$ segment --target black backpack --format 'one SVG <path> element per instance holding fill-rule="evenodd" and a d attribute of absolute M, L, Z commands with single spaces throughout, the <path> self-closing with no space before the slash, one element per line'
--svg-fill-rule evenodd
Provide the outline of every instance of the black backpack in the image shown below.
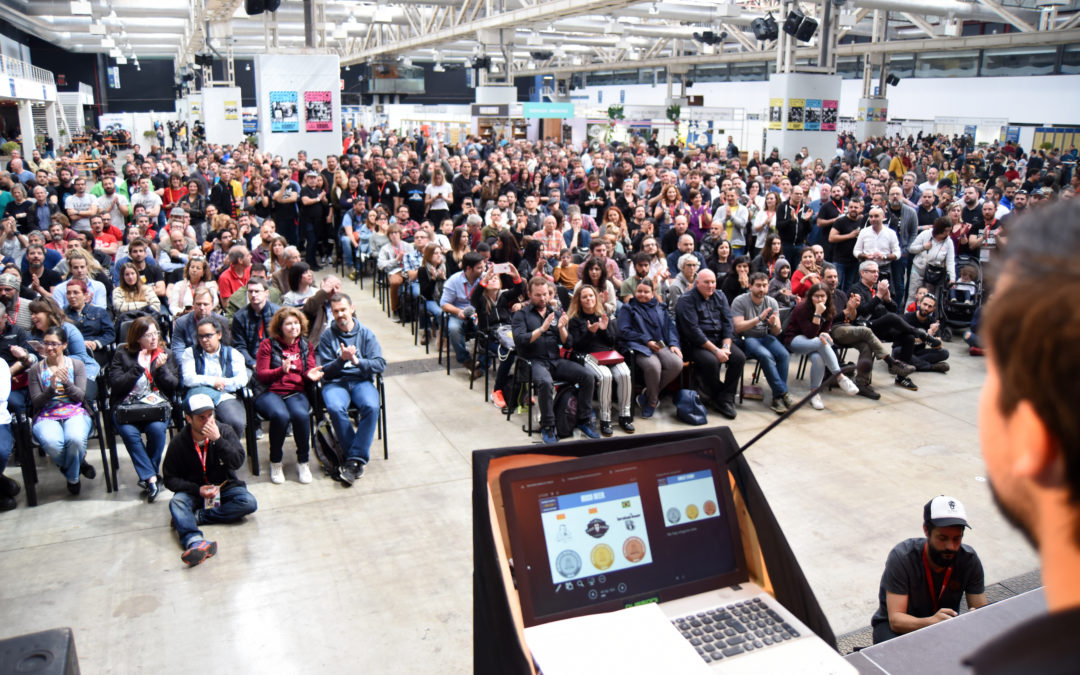
<path fill-rule="evenodd" d="M 578 415 L 577 388 L 571 385 L 564 385 L 556 392 L 554 400 L 554 410 L 556 433 L 559 438 L 566 438 L 571 437 L 577 424 Z"/>
<path fill-rule="evenodd" d="M 340 470 L 345 461 L 344 452 L 325 411 L 319 418 L 315 430 L 315 437 L 314 452 L 324 472 L 334 480 L 341 482 Z"/>

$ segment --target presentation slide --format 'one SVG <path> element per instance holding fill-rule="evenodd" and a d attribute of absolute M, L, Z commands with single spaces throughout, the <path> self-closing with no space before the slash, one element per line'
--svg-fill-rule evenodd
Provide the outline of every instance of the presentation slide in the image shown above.
<path fill-rule="evenodd" d="M 706 470 L 658 478 L 658 489 L 666 528 L 683 526 L 700 520 L 719 517 L 719 506 L 711 471 Z"/>
<path fill-rule="evenodd" d="M 606 574 L 632 567 L 639 567 L 652 563 L 652 554 L 645 523 L 639 489 L 635 482 L 590 491 L 544 498 L 540 499 L 540 512 L 553 584 L 560 584 L 600 574 Z"/>

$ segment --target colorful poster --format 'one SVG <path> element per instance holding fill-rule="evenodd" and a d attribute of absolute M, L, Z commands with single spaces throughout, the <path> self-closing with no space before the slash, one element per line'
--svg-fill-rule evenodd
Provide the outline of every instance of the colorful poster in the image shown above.
<path fill-rule="evenodd" d="M 813 99 L 806 100 L 804 116 L 804 130 L 819 131 L 821 128 L 822 104 L 822 100 Z"/>
<path fill-rule="evenodd" d="M 804 126 L 804 116 L 806 101 L 805 99 L 788 99 L 788 106 L 787 128 L 790 130 L 803 130 Z"/>
<path fill-rule="evenodd" d="M 823 131 L 835 131 L 837 127 L 838 109 L 838 100 L 824 100 L 823 103 L 821 124 L 820 129 Z"/>
<path fill-rule="evenodd" d="M 239 119 L 239 106 L 237 101 L 233 100 L 226 100 L 224 103 L 224 120 L 235 120 Z"/>
<path fill-rule="evenodd" d="M 305 95 L 305 128 L 307 132 L 329 132 L 333 130 L 331 91 L 307 91 Z"/>
<path fill-rule="evenodd" d="M 201 119 L 201 104 L 193 100 L 190 105 L 190 116 L 192 120 L 197 120 Z"/>
<path fill-rule="evenodd" d="M 774 98 L 770 99 L 769 118 L 769 129 L 783 129 L 783 99 L 778 99 Z"/>
<path fill-rule="evenodd" d="M 293 133 L 299 131 L 299 118 L 296 91 L 272 91 L 269 93 L 270 101 L 271 133 Z"/>
<path fill-rule="evenodd" d="M 877 109 L 877 121 L 882 122 L 887 122 L 887 108 L 882 107 Z"/>

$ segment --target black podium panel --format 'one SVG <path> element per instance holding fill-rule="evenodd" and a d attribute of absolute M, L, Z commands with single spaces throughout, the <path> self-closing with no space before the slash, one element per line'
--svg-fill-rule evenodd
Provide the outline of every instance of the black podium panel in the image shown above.
<path fill-rule="evenodd" d="M 79 675 L 80 671 L 72 632 L 70 628 L 59 628 L 46 631 L 0 640 L 0 675 Z"/>

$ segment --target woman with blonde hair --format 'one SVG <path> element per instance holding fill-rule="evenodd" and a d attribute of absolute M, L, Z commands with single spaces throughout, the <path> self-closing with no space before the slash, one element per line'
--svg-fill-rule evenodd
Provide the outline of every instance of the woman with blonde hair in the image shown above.
<path fill-rule="evenodd" d="M 599 408 L 599 428 L 602 435 L 613 436 L 611 421 L 612 384 L 616 385 L 618 391 L 619 425 L 628 433 L 633 433 L 631 402 L 631 374 L 628 366 L 616 351 L 619 338 L 618 324 L 614 316 L 608 314 L 600 301 L 597 289 L 589 283 L 578 287 L 572 298 L 567 313 L 569 317 L 568 332 L 568 346 L 576 352 L 584 354 L 585 366 L 597 379 L 599 385 L 596 390 Z M 601 363 L 596 354 L 603 355 L 606 365 Z"/>
<path fill-rule="evenodd" d="M 113 292 L 113 310 L 117 315 L 148 308 L 156 314 L 160 312 L 161 308 L 160 300 L 151 286 L 144 284 L 139 271 L 133 262 L 123 263 L 120 269 L 119 282 Z"/>

